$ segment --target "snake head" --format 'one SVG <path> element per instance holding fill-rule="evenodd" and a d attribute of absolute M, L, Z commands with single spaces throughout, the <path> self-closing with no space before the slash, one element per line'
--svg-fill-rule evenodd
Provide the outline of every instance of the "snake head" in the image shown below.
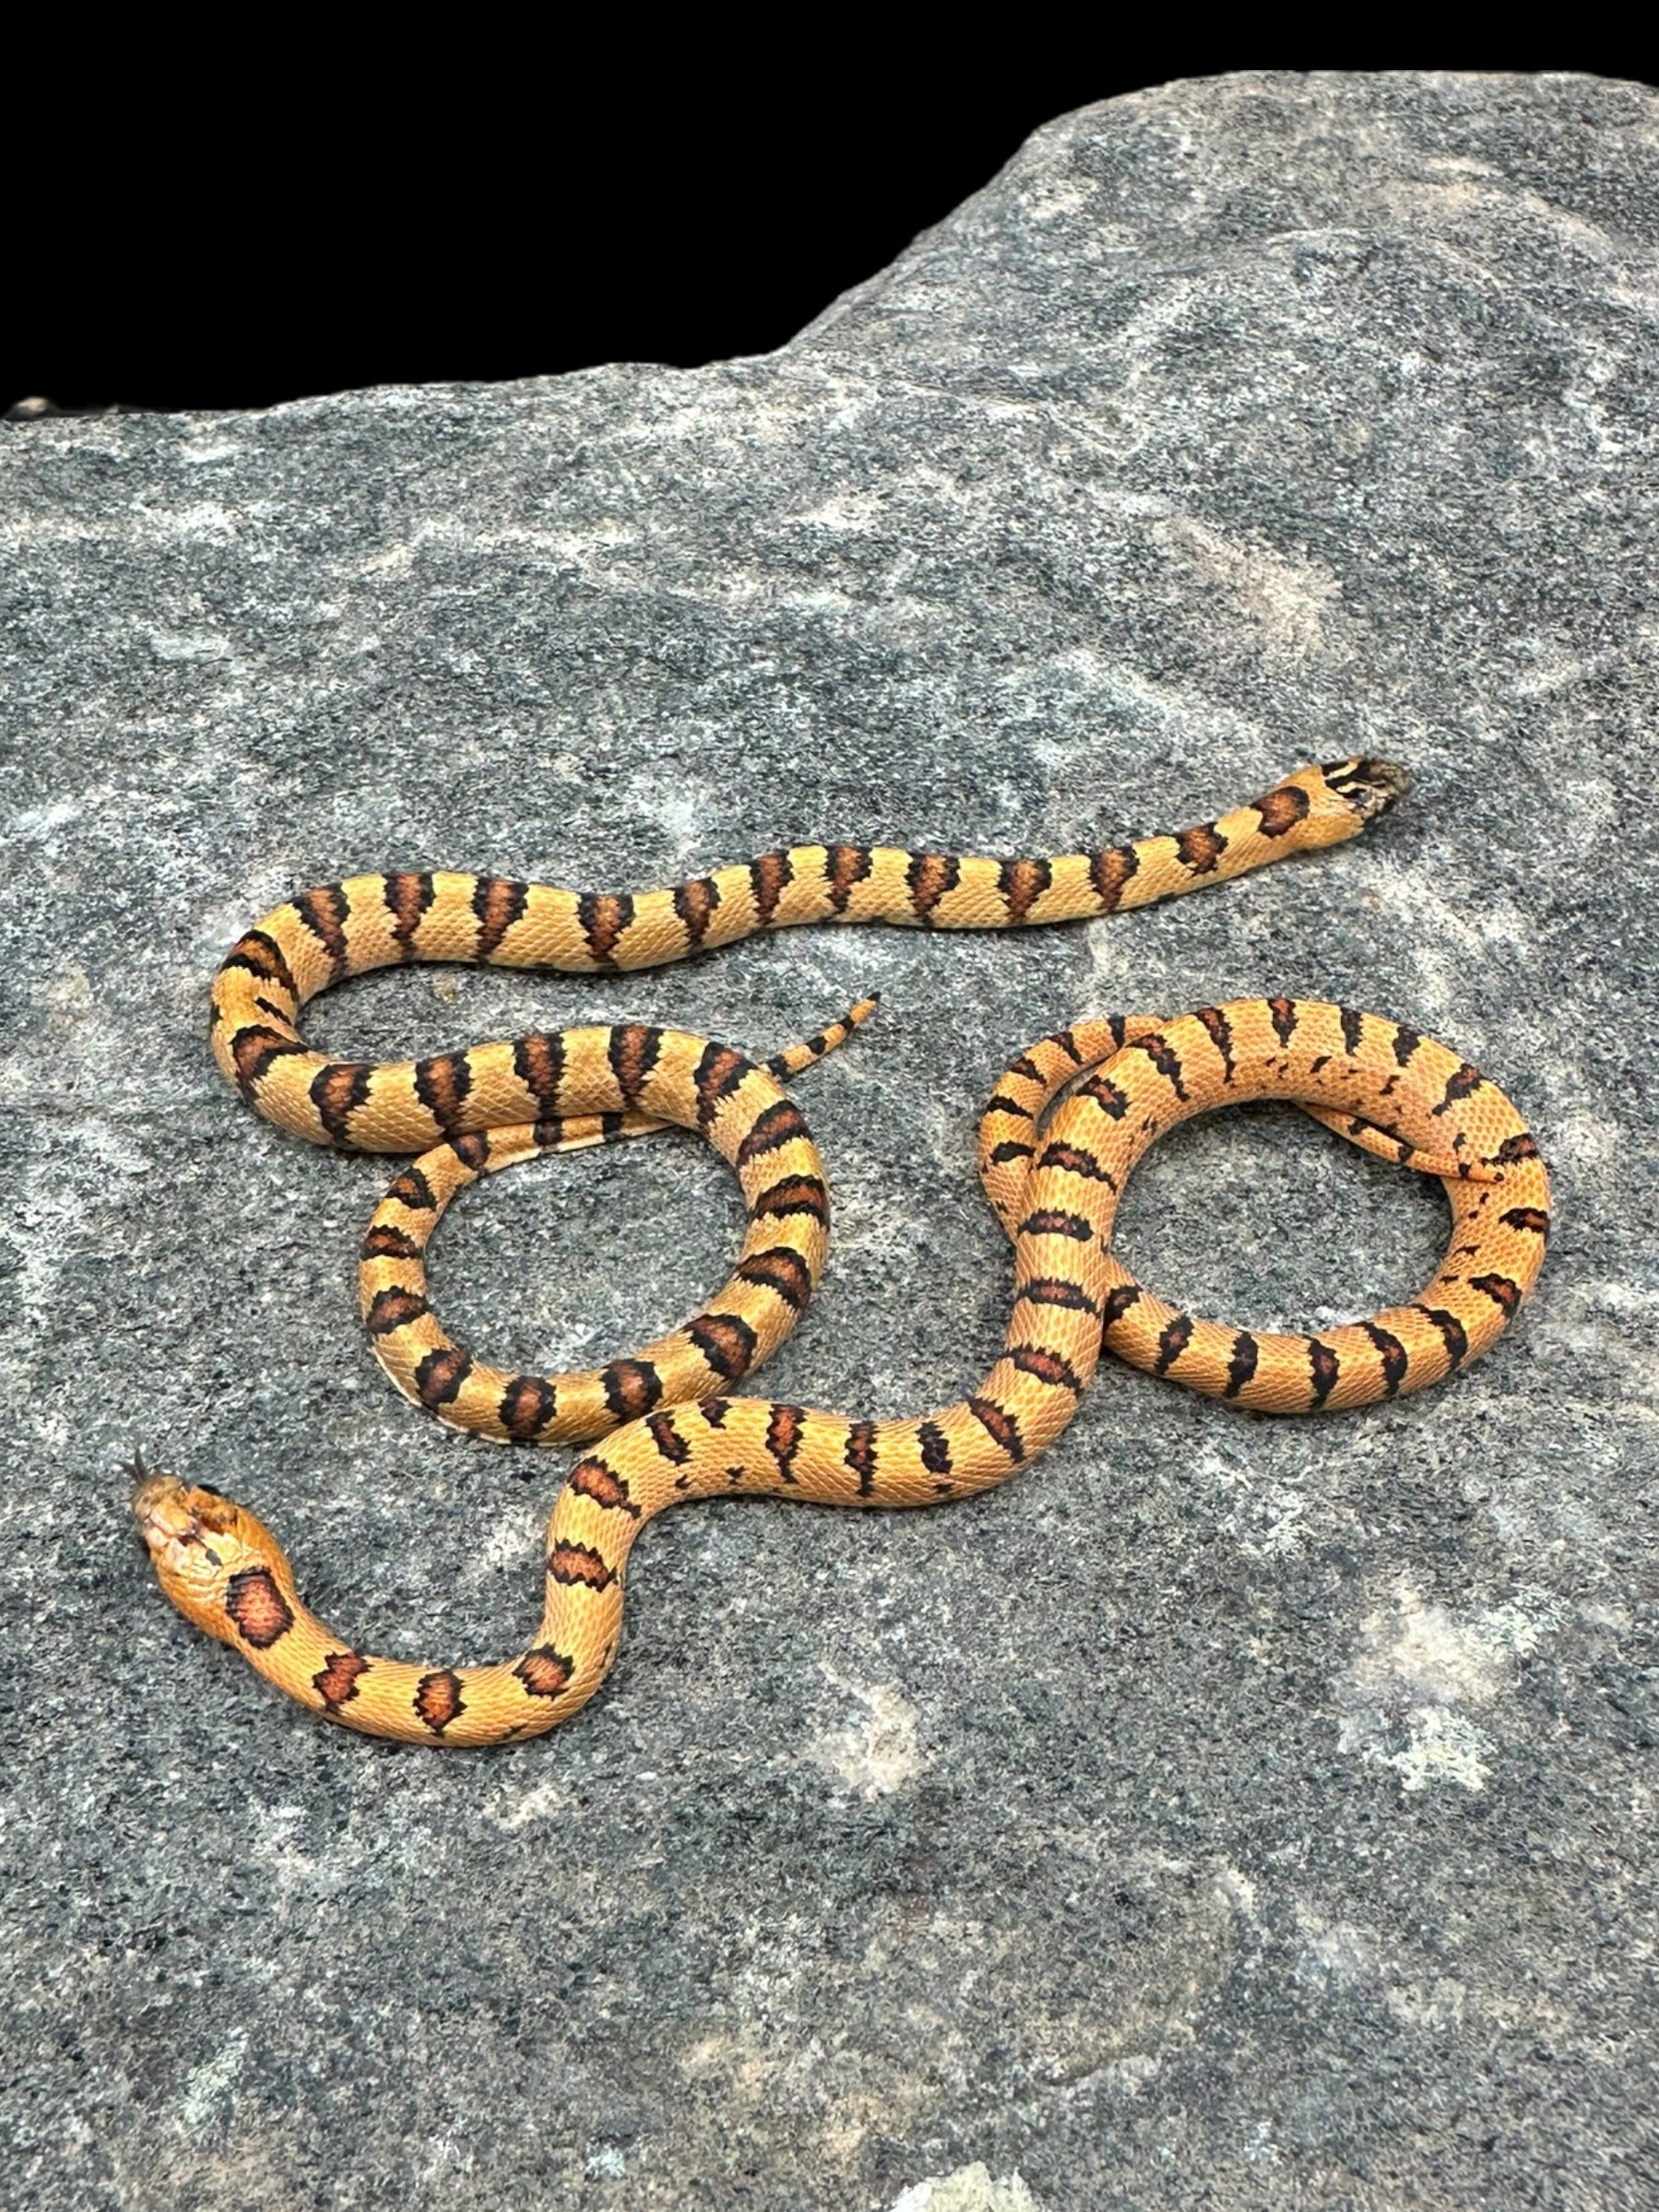
<path fill-rule="evenodd" d="M 139 1477 L 132 1500 L 134 1513 L 162 1587 L 173 1604 L 193 1622 L 226 1642 L 234 1641 L 238 1626 L 227 1605 L 253 1571 L 267 1580 L 287 1578 L 287 1563 L 274 1539 L 255 1516 L 207 1486 L 189 1486 L 163 1471 L 147 1471 L 137 1460 L 132 1471 Z"/>
<path fill-rule="evenodd" d="M 1358 757 L 1321 766 L 1320 772 L 1328 787 L 1366 824 L 1387 811 L 1411 789 L 1411 779 L 1407 771 L 1396 764 L 1372 757 Z"/>
<path fill-rule="evenodd" d="M 1281 852 L 1314 851 L 1340 843 L 1359 835 L 1369 824 L 1388 811 L 1410 789 L 1410 775 L 1396 764 L 1369 757 L 1357 758 L 1299 770 L 1253 804 L 1267 839 L 1282 840 Z"/>

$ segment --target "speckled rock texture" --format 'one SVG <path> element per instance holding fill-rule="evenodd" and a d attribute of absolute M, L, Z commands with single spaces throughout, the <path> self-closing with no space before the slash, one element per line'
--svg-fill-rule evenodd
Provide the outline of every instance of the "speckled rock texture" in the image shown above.
<path fill-rule="evenodd" d="M 1265 76 L 1178 84 L 1054 122 L 978 196 L 775 356 L 682 372 L 628 366 L 508 387 L 372 390 L 247 416 L 41 420 L 0 432 L 6 710 L 3 917 L 6 1420 L 4 2194 L 17 2207 L 755 2207 L 859 2212 L 994 2176 L 1046 2212 L 1165 2207 L 1643 2206 L 1659 2196 L 1654 2132 L 1654 1254 L 1653 836 L 1659 330 L 1659 95 L 1583 77 Z M 877 984 L 881 1017 L 799 1090 L 836 1180 L 836 1249 L 823 1289 L 765 1386 L 850 1412 L 920 1411 L 971 1385 L 1000 1344 L 1010 1266 L 971 1167 L 976 1112 L 1010 1053 L 1066 1017 L 1284 990 L 1374 1007 L 1457 1045 L 1512 1091 L 1554 1164 L 1561 1226 L 1536 1298 L 1492 1358 L 1449 1386 L 1364 1414 L 1275 1425 L 1108 1367 L 1058 1448 L 997 1495 L 912 1518 L 703 1505 L 653 1528 L 636 1560 L 624 1656 L 578 1724 L 518 1752 L 439 1757 L 330 1734 L 166 1607 L 134 1535 L 120 1465 L 136 1445 L 268 1516 L 324 1617 L 371 1650 L 446 1661 L 516 1651 L 539 1609 L 539 1530 L 567 1460 L 463 1442 L 392 1394 L 355 1325 L 354 1249 L 388 1168 L 312 1151 L 261 1124 L 218 1081 L 205 1043 L 210 975 L 239 930 L 292 889 L 365 868 L 453 866 L 625 889 L 814 836 L 1038 853 L 1203 819 L 1300 762 L 1369 748 L 1409 763 L 1414 798 L 1359 844 L 1136 916 L 1001 939 L 817 930 L 615 981 L 418 970 L 344 988 L 312 1014 L 319 1041 L 381 1057 L 625 1013 L 771 1049 Z M 679 1137 L 543 1164 L 469 1194 L 442 1230 L 434 1292 L 459 1334 L 520 1367 L 582 1362 L 678 1319 L 724 1272 L 741 1215 L 727 1171 Z M 1154 1285 L 1241 1322 L 1329 1320 L 1412 1291 L 1441 1249 L 1441 1194 L 1266 1109 L 1182 1132 L 1136 1178 L 1124 1253 Z"/>

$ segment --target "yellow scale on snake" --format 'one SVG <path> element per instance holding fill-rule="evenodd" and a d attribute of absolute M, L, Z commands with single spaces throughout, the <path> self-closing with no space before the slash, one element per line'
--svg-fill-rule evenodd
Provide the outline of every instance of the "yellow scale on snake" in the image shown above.
<path fill-rule="evenodd" d="M 360 1305 L 375 1352 L 399 1389 L 447 1424 L 512 1444 L 594 1444 L 565 1479 L 547 1532 L 545 1611 L 532 1649 L 499 1665 L 419 1665 L 362 1653 L 306 1609 L 282 1547 L 253 1513 L 210 1488 L 140 1470 L 134 1508 L 164 1591 L 182 1612 L 314 1713 L 368 1734 L 434 1746 L 490 1746 L 549 1731 L 594 1696 L 618 1649 L 626 1567 L 637 1535 L 658 1512 L 690 1498 L 765 1496 L 845 1506 L 931 1506 L 998 1486 L 1052 1444 L 1070 1421 L 1104 1347 L 1137 1367 L 1260 1413 L 1335 1412 L 1432 1385 L 1488 1350 L 1537 1278 L 1548 1228 L 1548 1181 L 1535 1142 L 1507 1097 L 1453 1051 L 1369 1011 L 1288 998 L 1246 999 L 1178 1017 L 1087 1019 L 1030 1046 L 1004 1072 L 980 1126 L 981 1180 L 1014 1246 L 1014 1303 L 1002 1355 L 971 1395 L 923 1418 L 871 1420 L 731 1394 L 793 1328 L 825 1264 L 830 1210 L 824 1164 L 784 1081 L 843 1041 L 874 1003 L 764 1064 L 700 1036 L 636 1024 L 569 1028 L 408 1063 L 333 1063 L 300 1040 L 299 1010 L 323 988 L 370 970 L 422 959 L 600 974 L 660 965 L 770 929 L 826 922 L 988 931 L 1096 918 L 1227 880 L 1277 859 L 1352 839 L 1400 797 L 1408 781 L 1392 763 L 1359 759 L 1297 771 L 1256 801 L 1194 829 L 1085 853 L 1010 861 L 842 843 L 794 847 L 659 891 L 582 894 L 465 873 L 371 875 L 304 893 L 265 918 L 228 956 L 213 989 L 213 1048 L 220 1068 L 258 1112 L 299 1137 L 344 1150 L 421 1155 L 390 1185 L 361 1245 Z M 451 1339 L 427 1300 L 423 1251 L 449 1200 L 481 1175 L 541 1153 L 648 1132 L 672 1123 L 699 1132 L 736 1169 L 748 1219 L 734 1276 L 687 1325 L 599 1371 L 544 1377 L 498 1371 Z M 1129 1172 L 1155 1138 L 1193 1115 L 1237 1101 L 1291 1100 L 1369 1152 L 1444 1180 L 1453 1220 L 1448 1256 L 1418 1299 L 1314 1336 L 1246 1332 L 1176 1310 L 1136 1283 L 1111 1252 L 1115 1212 Z"/>

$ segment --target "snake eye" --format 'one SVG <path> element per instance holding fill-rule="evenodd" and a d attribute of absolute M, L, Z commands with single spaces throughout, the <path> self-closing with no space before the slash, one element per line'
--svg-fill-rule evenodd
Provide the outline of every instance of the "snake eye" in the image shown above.
<path fill-rule="evenodd" d="M 197 1483 L 194 1487 L 203 1492 L 215 1497 L 223 1497 L 224 1493 L 216 1486 L 208 1482 L 203 1481 Z"/>

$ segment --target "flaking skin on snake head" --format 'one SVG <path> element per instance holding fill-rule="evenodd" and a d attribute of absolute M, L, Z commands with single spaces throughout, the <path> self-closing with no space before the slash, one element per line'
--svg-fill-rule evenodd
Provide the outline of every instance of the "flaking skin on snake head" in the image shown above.
<path fill-rule="evenodd" d="M 133 1497 L 133 1511 L 162 1589 L 179 1611 L 196 1627 L 229 1644 L 274 1641 L 291 1623 L 293 1589 L 288 1563 L 274 1535 L 251 1512 L 205 1486 L 186 1484 L 162 1470 L 143 1471 Z"/>
<path fill-rule="evenodd" d="M 1406 795 L 1412 787 L 1409 772 L 1397 764 L 1372 757 L 1359 757 L 1346 761 L 1324 764 L 1320 771 L 1327 786 L 1351 806 L 1362 825 L 1376 819 Z"/>

